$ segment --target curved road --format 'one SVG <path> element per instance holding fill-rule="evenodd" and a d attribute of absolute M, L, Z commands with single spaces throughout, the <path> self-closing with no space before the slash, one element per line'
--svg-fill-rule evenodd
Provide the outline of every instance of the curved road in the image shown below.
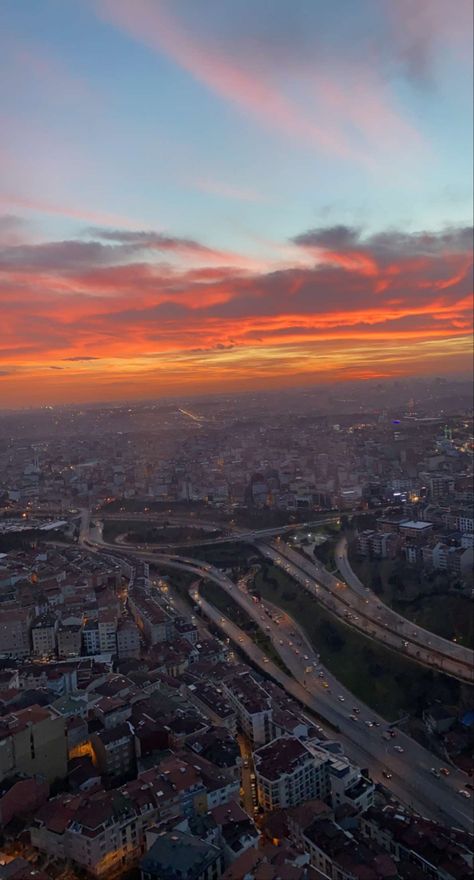
<path fill-rule="evenodd" d="M 414 661 L 438 670 L 465 682 L 474 683 L 474 653 L 469 650 L 418 627 L 381 603 L 379 598 L 361 585 L 355 589 L 339 580 L 321 565 L 298 553 L 279 539 L 271 544 L 255 543 L 261 554 L 283 569 L 326 607 L 352 627 L 407 656 Z"/>
<path fill-rule="evenodd" d="M 263 608 L 219 570 L 205 563 L 176 557 L 167 557 L 159 560 L 166 567 L 187 570 L 214 581 L 233 598 L 272 640 L 274 648 L 296 680 L 282 673 L 249 638 L 223 614 L 213 608 L 212 620 L 263 669 L 271 673 L 287 691 L 340 730 L 347 750 L 362 766 L 367 766 L 373 779 L 387 784 L 383 772 L 391 773 L 390 789 L 403 801 L 412 806 L 424 815 L 473 831 L 472 802 L 463 799 L 457 792 L 465 787 L 467 776 L 459 770 L 451 770 L 449 776 L 437 778 L 432 774 L 432 767 L 439 772 L 440 760 L 401 731 L 397 732 L 395 737 L 385 738 L 390 725 L 359 701 L 319 664 L 313 648 L 302 636 L 293 620 L 280 612 L 275 615 L 270 606 L 263 604 Z M 213 606 L 198 596 L 202 609 L 207 611 Z M 357 716 L 358 721 L 351 720 L 351 715 Z"/>

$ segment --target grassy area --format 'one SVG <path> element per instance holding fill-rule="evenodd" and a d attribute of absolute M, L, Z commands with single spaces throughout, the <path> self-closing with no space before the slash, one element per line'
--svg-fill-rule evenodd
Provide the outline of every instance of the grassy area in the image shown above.
<path fill-rule="evenodd" d="M 456 585 L 460 583 L 456 577 L 445 572 L 428 572 L 420 570 L 400 560 L 374 560 L 357 558 L 352 546 L 350 556 L 351 566 L 361 581 L 380 595 L 384 602 L 398 612 L 415 623 L 449 640 L 455 638 L 458 643 L 474 649 L 474 624 L 473 605 L 471 597 L 460 591 Z"/>
<path fill-rule="evenodd" d="M 288 613 L 303 627 L 316 651 L 320 653 L 323 664 L 356 696 L 389 720 L 407 714 L 420 717 L 424 708 L 436 699 L 448 704 L 469 705 L 473 690 L 446 676 L 434 673 L 381 646 L 354 631 L 324 609 L 317 601 L 279 569 L 266 563 L 256 575 L 254 586 L 261 596 L 273 602 Z"/>
<path fill-rule="evenodd" d="M 237 626 L 249 635 L 254 643 L 259 647 L 272 662 L 289 675 L 291 674 L 279 656 L 270 639 L 250 617 L 241 606 L 236 603 L 229 595 L 216 584 L 210 581 L 206 581 L 201 585 L 200 592 L 203 597 L 224 615 L 234 622 Z"/>

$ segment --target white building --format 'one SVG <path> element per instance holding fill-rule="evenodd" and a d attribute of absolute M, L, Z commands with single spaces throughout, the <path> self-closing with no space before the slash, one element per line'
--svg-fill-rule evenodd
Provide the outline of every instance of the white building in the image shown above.
<path fill-rule="evenodd" d="M 312 799 L 327 800 L 330 796 L 329 762 L 327 753 L 312 753 L 301 740 L 291 736 L 285 736 L 274 740 L 254 753 L 254 760 L 259 804 L 268 811 L 291 807 Z"/>
<path fill-rule="evenodd" d="M 230 705 L 235 709 L 239 725 L 242 731 L 252 744 L 256 746 L 268 743 L 273 737 L 272 708 L 270 697 L 266 692 L 250 675 L 246 674 L 237 676 L 229 682 L 224 683 L 223 688 Z"/>

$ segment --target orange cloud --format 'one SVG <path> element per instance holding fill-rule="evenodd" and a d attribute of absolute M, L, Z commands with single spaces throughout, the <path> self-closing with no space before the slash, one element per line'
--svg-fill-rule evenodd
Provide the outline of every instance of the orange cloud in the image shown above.
<path fill-rule="evenodd" d="M 311 231 L 295 238 L 295 248 L 318 253 L 317 263 L 259 271 L 212 264 L 219 253 L 198 243 L 172 239 L 159 233 L 113 232 L 108 239 L 30 245 L 10 243 L 0 248 L 0 300 L 2 307 L 2 337 L 0 341 L 0 400 L 32 398 L 40 391 L 56 399 L 93 394 L 121 396 L 133 387 L 135 395 L 201 388 L 264 386 L 356 374 L 422 372 L 440 362 L 448 369 L 468 368 L 472 319 L 470 233 L 463 229 L 409 236 L 395 232 L 364 239 L 359 231 L 338 227 Z M 145 235 L 147 244 L 188 252 L 184 264 L 124 261 L 134 256 Z M 207 259 L 212 265 L 188 266 L 188 259 Z"/>

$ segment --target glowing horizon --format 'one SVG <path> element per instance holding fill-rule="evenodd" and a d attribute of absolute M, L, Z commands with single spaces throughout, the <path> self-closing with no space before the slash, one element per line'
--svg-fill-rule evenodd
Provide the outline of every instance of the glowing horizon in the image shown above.
<path fill-rule="evenodd" d="M 454 16 L 447 0 L 401 0 L 396 4 L 362 0 L 356 16 L 350 4 L 306 3 L 297 11 L 276 0 L 271 20 L 259 4 L 206 1 L 199 9 L 187 0 L 94 0 L 60 9 L 54 2 L 17 4 L 6 0 L 2 33 L 3 112 L 6 134 L 0 153 L 4 184 L 0 189 L 0 407 L 287 387 L 342 380 L 471 373 L 472 364 L 472 192 L 470 3 L 461 0 Z M 354 29 L 340 27 L 341 15 Z"/>

